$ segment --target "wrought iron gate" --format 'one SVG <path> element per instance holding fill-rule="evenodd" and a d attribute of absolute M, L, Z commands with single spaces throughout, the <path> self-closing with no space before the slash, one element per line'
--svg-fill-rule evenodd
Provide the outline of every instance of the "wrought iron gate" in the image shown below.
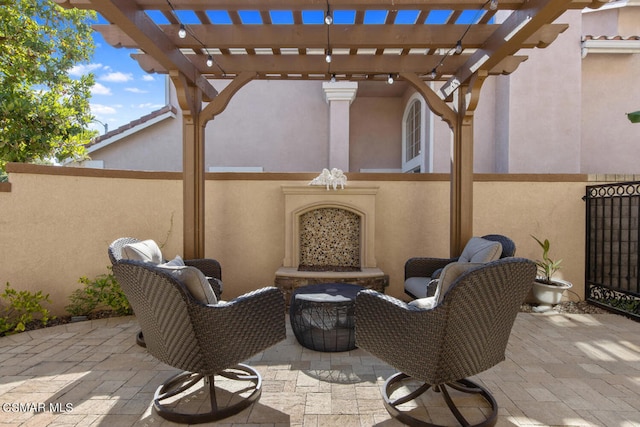
<path fill-rule="evenodd" d="M 586 203 L 586 251 L 585 294 L 587 301 L 640 320 L 640 267 L 639 263 L 640 247 L 640 181 L 623 183 L 587 186 L 585 199 Z"/>

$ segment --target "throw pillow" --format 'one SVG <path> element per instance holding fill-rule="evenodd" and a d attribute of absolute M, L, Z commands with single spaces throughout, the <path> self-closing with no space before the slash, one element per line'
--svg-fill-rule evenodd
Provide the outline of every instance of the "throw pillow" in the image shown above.
<path fill-rule="evenodd" d="M 485 263 L 499 259 L 502 252 L 502 245 L 498 242 L 488 240 L 478 237 L 472 237 L 466 245 L 458 260 L 460 262 Z"/>
<path fill-rule="evenodd" d="M 138 242 L 124 245 L 122 249 L 122 255 L 123 259 L 134 260 L 159 264 L 163 262 L 162 253 L 155 241 L 151 240 L 145 240 Z"/>
<path fill-rule="evenodd" d="M 199 269 L 191 266 L 174 266 L 160 265 L 159 268 L 171 275 L 183 284 L 195 299 L 205 304 L 217 304 L 217 298 L 205 276 Z"/>
<path fill-rule="evenodd" d="M 174 266 L 185 266 L 185 264 L 182 258 L 178 255 L 175 255 L 177 256 L 173 259 L 163 264 L 160 264 L 160 266 L 165 266 L 169 267 Z"/>

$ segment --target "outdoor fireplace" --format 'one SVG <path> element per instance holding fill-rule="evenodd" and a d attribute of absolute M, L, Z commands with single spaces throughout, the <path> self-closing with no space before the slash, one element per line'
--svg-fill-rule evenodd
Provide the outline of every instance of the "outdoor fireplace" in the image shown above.
<path fill-rule="evenodd" d="M 290 293 L 296 288 L 310 284 L 333 282 L 352 283 L 382 291 L 388 284 L 388 277 L 377 266 L 375 255 L 375 200 L 378 187 L 347 187 L 343 189 L 329 190 L 322 186 L 283 186 L 285 223 L 285 254 L 282 267 L 276 271 L 275 285 L 284 291 L 288 301 Z"/>

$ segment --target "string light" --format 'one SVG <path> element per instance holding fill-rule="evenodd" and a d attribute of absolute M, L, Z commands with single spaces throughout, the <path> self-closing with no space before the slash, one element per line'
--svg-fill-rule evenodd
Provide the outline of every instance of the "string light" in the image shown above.
<path fill-rule="evenodd" d="M 206 64 L 208 67 L 212 67 L 214 64 L 213 58 L 212 55 L 209 54 L 207 58 Z"/>
<path fill-rule="evenodd" d="M 180 29 L 179 27 L 178 35 L 181 39 L 185 39 L 187 34 L 186 28 L 184 24 L 180 24 Z"/>
<path fill-rule="evenodd" d="M 430 73 L 430 78 L 433 80 L 435 80 L 437 76 L 436 68 L 434 68 Z"/>
<path fill-rule="evenodd" d="M 394 83 L 394 79 L 392 74 L 389 74 L 388 76 L 387 83 L 390 85 Z"/>
<path fill-rule="evenodd" d="M 498 7 L 498 0 L 490 0 L 489 7 L 490 10 L 496 10 Z"/>
<path fill-rule="evenodd" d="M 456 54 L 461 54 L 463 50 L 462 43 L 461 39 L 460 41 L 459 39 L 456 44 L 455 51 Z"/>
<path fill-rule="evenodd" d="M 327 3 L 327 10 L 324 21 L 326 25 L 332 25 L 333 21 L 333 19 L 328 2 Z"/>
<path fill-rule="evenodd" d="M 331 83 L 335 83 L 336 81 L 336 76 L 335 74 L 331 74 Z"/>
<path fill-rule="evenodd" d="M 325 60 L 327 63 L 331 63 L 332 62 L 332 58 L 331 49 L 328 49 L 327 52 L 325 59 Z"/>

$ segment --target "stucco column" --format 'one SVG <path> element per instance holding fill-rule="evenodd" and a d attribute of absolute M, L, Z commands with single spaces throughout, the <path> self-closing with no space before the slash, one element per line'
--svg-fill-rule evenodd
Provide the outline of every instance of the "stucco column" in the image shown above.
<path fill-rule="evenodd" d="M 350 116 L 349 112 L 350 105 L 355 98 L 358 85 L 356 82 L 323 82 L 323 88 L 326 100 L 330 105 L 329 118 L 329 169 L 336 168 L 340 169 L 345 172 L 349 171 L 349 130 Z"/>

